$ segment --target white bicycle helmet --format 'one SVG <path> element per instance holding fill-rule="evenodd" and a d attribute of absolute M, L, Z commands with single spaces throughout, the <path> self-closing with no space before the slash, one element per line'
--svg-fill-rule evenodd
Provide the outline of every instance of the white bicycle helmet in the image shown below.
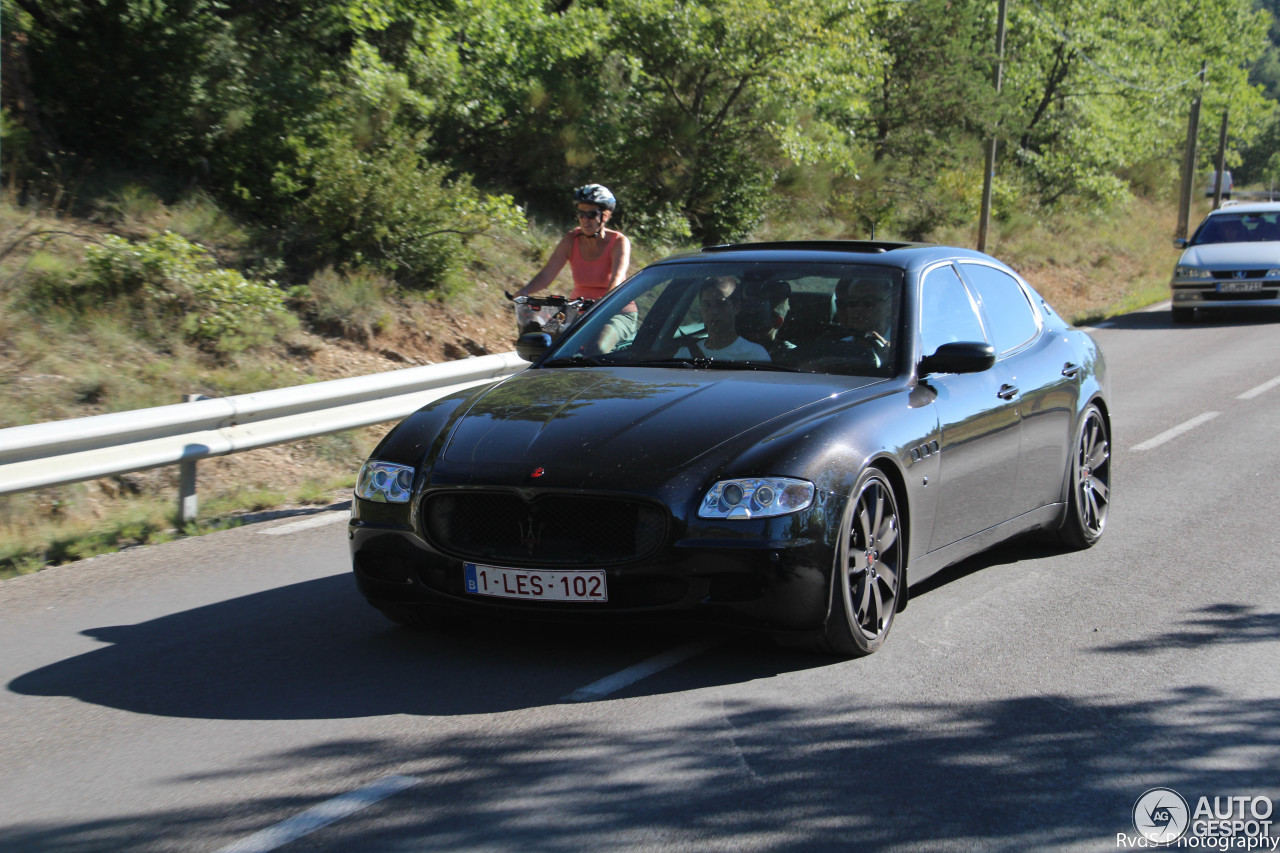
<path fill-rule="evenodd" d="M 588 184 L 577 189 L 574 194 L 574 203 L 588 203 L 602 206 L 611 211 L 616 207 L 616 198 L 607 188 L 599 184 Z"/>

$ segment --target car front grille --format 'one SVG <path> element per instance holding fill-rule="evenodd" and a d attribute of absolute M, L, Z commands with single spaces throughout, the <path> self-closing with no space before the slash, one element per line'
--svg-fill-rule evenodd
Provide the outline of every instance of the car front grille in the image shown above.
<path fill-rule="evenodd" d="M 1268 271 L 1267 269 L 1249 269 L 1245 270 L 1216 270 L 1212 271 L 1212 275 L 1215 280 L 1241 280 L 1260 279 L 1265 278 Z"/>
<path fill-rule="evenodd" d="M 500 565 L 594 565 L 622 563 L 650 558 L 662 546 L 666 533 L 666 511 L 657 504 L 620 498 L 553 493 L 535 494 L 528 498 L 521 492 L 492 490 L 452 490 L 427 495 L 421 507 L 424 531 L 432 545 L 441 551 L 466 559 Z"/>

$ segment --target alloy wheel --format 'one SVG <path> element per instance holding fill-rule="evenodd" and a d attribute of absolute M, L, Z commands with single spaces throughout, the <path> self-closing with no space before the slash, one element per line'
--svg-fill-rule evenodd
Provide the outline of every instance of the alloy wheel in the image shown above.
<path fill-rule="evenodd" d="M 895 497 L 890 485 L 879 472 L 873 472 L 864 481 L 856 499 L 849 531 L 845 561 L 844 603 L 850 627 L 861 632 L 864 642 L 877 643 L 887 633 L 895 613 L 901 580 L 902 556 L 900 521 Z"/>
<path fill-rule="evenodd" d="M 1105 526 L 1110 502 L 1110 447 L 1106 424 L 1100 412 L 1095 409 L 1089 409 L 1082 427 L 1075 468 L 1076 493 L 1075 497 L 1078 502 L 1080 523 L 1086 536 L 1090 539 L 1096 539 L 1101 535 Z"/>

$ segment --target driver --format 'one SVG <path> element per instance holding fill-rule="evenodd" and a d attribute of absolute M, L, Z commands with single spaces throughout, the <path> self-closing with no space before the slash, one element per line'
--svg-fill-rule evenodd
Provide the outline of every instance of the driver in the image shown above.
<path fill-rule="evenodd" d="M 544 289 L 552 283 L 568 262 L 575 286 L 569 298 L 600 299 L 626 278 L 630 260 L 630 241 L 621 232 L 606 227 L 616 208 L 616 197 L 601 184 L 588 184 L 574 191 L 575 212 L 579 225 L 561 239 L 543 268 L 515 295 L 527 296 Z M 612 318 L 603 330 L 598 343 L 602 352 L 612 351 L 620 342 L 633 338 L 637 325 L 636 305 L 630 304 Z"/>
<path fill-rule="evenodd" d="M 887 280 L 870 278 L 866 279 L 841 279 L 834 290 L 835 323 L 827 327 L 814 339 L 801 345 L 798 354 L 800 358 L 842 359 L 854 364 L 870 362 L 876 368 L 884 367 L 888 363 L 891 346 L 890 339 L 895 322 L 895 304 L 896 288 Z"/>
<path fill-rule="evenodd" d="M 836 323 L 854 337 L 860 336 L 879 353 L 888 349 L 892 325 L 893 291 L 888 282 L 872 279 L 856 279 L 850 282 L 841 282 L 835 291 Z"/>

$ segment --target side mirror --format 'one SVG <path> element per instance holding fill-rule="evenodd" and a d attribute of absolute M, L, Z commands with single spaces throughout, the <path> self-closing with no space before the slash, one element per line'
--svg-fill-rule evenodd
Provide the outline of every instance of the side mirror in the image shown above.
<path fill-rule="evenodd" d="M 1189 242 L 1187 238 L 1183 237 L 1177 237 L 1172 239 L 1173 247 L 1180 249 L 1185 249 Z"/>
<path fill-rule="evenodd" d="M 546 333 L 531 332 L 521 335 L 516 342 L 516 352 L 519 357 L 530 362 L 535 362 L 541 358 L 552 345 L 552 337 Z"/>
<path fill-rule="evenodd" d="M 994 366 L 996 356 L 993 346 L 984 342 L 953 342 L 941 345 L 935 353 L 922 359 L 919 365 L 918 373 L 922 376 L 935 373 L 950 373 L 957 374 L 982 372 Z"/>

